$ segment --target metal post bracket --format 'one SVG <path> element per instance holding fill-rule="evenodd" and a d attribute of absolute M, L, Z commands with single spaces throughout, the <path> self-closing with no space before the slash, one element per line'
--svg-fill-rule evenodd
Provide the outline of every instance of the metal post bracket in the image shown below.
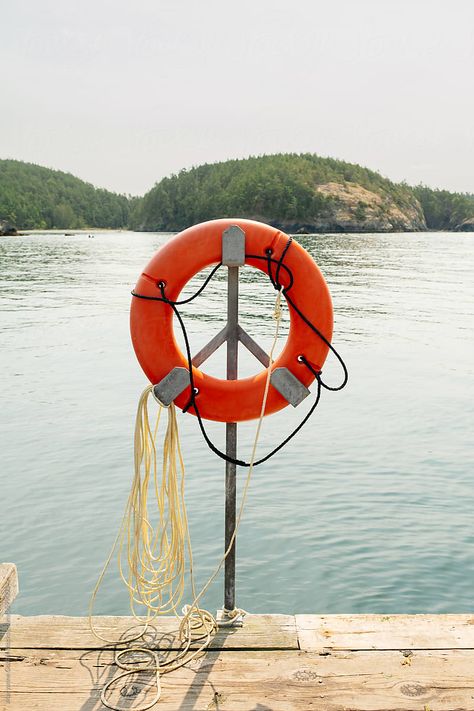
<path fill-rule="evenodd" d="M 244 266 L 245 262 L 245 234 L 239 226 L 235 225 L 231 225 L 222 233 L 222 264 L 229 267 L 235 267 Z"/>

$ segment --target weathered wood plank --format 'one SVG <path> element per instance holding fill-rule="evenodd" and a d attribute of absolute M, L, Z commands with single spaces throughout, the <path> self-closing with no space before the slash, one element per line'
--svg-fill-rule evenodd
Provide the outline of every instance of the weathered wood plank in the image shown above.
<path fill-rule="evenodd" d="M 0 616 L 5 614 L 18 593 L 18 579 L 16 566 L 12 563 L 0 563 Z"/>
<path fill-rule="evenodd" d="M 0 619 L 0 649 L 31 648 L 84 649 L 98 649 L 105 645 L 90 632 L 87 618 L 59 616 L 36 616 L 26 617 L 13 615 L 6 619 Z M 247 615 L 243 627 L 221 629 L 213 640 L 211 648 L 218 649 L 262 648 L 283 649 L 298 649 L 298 643 L 294 615 Z M 94 626 L 101 635 L 107 639 L 116 640 L 134 636 L 140 628 L 132 617 L 121 617 L 103 616 L 94 618 Z M 153 622 L 145 636 L 146 643 L 153 647 L 160 646 L 175 648 L 180 646 L 177 636 L 178 623 L 175 617 L 164 617 Z"/>
<path fill-rule="evenodd" d="M 295 616 L 300 647 L 304 650 L 337 649 L 361 650 L 420 649 L 474 649 L 474 615 L 423 615 L 418 615 L 299 615 Z"/>
<path fill-rule="evenodd" d="M 347 709 L 354 711 L 452 711 L 456 709 L 472 710 L 474 706 L 474 651 L 458 650 L 450 652 L 432 651 L 415 651 L 409 658 L 398 652 L 335 652 L 324 655 L 293 650 L 271 651 L 229 651 L 209 652 L 194 664 L 164 676 L 162 680 L 163 692 L 157 711 L 208 711 L 216 708 L 222 711 L 336 711 Z M 51 650 L 19 650 L 8 663 L 0 654 L 0 697 L 9 711 L 104 711 L 98 697 L 102 685 L 116 674 L 111 652 Z M 119 681 L 116 690 L 122 704 L 129 699 L 131 709 L 145 701 L 144 680 L 136 676 L 130 681 Z"/>

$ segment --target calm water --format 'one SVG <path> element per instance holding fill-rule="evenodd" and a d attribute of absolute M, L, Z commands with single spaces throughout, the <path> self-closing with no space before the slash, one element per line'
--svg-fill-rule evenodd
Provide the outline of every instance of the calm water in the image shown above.
<path fill-rule="evenodd" d="M 472 458 L 474 290 L 474 236 L 459 234 L 408 234 L 400 235 L 335 235 L 300 238 L 324 271 L 335 306 L 335 343 L 349 364 L 350 384 L 342 393 L 324 392 L 320 408 L 305 430 L 273 460 L 256 469 L 238 541 L 237 603 L 252 612 L 472 612 L 474 581 L 474 463 Z M 157 234 L 110 233 L 72 236 L 44 234 L 0 239 L 2 305 L 0 559 L 17 562 L 22 590 L 13 609 L 19 613 L 84 614 L 96 575 L 116 532 L 131 479 L 133 422 L 137 400 L 145 382 L 130 344 L 128 329 L 129 291 L 154 251 L 169 236 Z M 187 469 L 187 499 L 199 579 L 205 581 L 222 552 L 224 467 L 201 442 L 194 416 L 179 416 Z M 265 346 L 271 340 L 273 289 L 259 278 L 257 299 L 250 269 L 242 292 L 241 321 Z M 186 311 L 194 351 L 221 327 L 224 320 L 224 281 L 217 280 L 202 299 Z M 305 412 L 306 402 L 293 412 L 290 408 L 266 420 L 260 447 L 262 453 L 279 441 Z M 113 569 L 97 608 L 104 613 L 127 613 L 127 604 Z M 247 457 L 255 422 L 241 426 L 240 453 Z M 221 579 L 205 601 L 211 610 L 222 604 Z M 219 444 L 223 444 L 223 425 L 213 424 L 209 429 Z M 207 367 L 221 373 L 224 363 L 217 354 Z M 259 368 L 247 357 L 242 362 L 245 373 Z M 338 378 L 338 371 L 327 364 L 326 379 Z"/>

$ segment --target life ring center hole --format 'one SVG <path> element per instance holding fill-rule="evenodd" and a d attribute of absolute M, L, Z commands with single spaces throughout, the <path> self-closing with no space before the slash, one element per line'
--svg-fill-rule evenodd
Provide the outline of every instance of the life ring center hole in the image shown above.
<path fill-rule="evenodd" d="M 238 316 L 239 324 L 264 351 L 269 354 L 274 338 L 276 322 L 273 316 L 277 294 L 267 275 L 254 267 L 246 265 L 239 269 L 239 303 Z M 198 353 L 227 325 L 227 268 L 223 266 L 217 272 L 200 295 L 189 303 L 178 307 L 185 324 L 193 357 Z M 198 367 L 204 372 L 218 378 L 226 379 L 227 350 L 224 343 Z M 262 371 L 265 367 L 257 359 L 243 344 L 239 342 L 238 353 L 238 378 L 249 377 Z M 285 345 L 289 330 L 289 315 L 286 301 L 283 296 L 281 300 L 282 312 L 277 343 L 273 355 L 274 359 L 278 357 Z M 211 271 L 211 266 L 196 275 L 187 283 L 179 296 L 179 302 L 190 297 L 198 291 Z M 185 353 L 185 343 L 176 315 L 173 320 L 174 334 L 181 351 Z"/>

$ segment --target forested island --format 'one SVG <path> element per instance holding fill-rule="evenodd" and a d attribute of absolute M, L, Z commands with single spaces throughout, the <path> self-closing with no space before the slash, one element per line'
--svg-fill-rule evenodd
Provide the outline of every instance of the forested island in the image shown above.
<path fill-rule="evenodd" d="M 87 227 L 108 228 L 121 228 L 127 226 L 134 199 L 129 196 L 119 195 L 104 189 L 97 188 L 68 173 L 14 160 L 0 160 L 0 222 L 20 230 L 41 229 L 78 229 Z"/>
<path fill-rule="evenodd" d="M 0 232 L 34 229 L 124 228 L 144 231 L 177 231 L 198 222 L 219 217 L 245 217 L 263 221 L 293 233 L 332 232 L 375 232 L 441 230 L 474 230 L 474 195 L 434 189 L 424 186 L 411 187 L 404 183 L 394 183 L 376 172 L 355 164 L 311 154 L 277 154 L 202 165 L 163 179 L 141 198 L 122 195 L 98 188 L 67 173 L 15 160 L 0 160 Z"/>

